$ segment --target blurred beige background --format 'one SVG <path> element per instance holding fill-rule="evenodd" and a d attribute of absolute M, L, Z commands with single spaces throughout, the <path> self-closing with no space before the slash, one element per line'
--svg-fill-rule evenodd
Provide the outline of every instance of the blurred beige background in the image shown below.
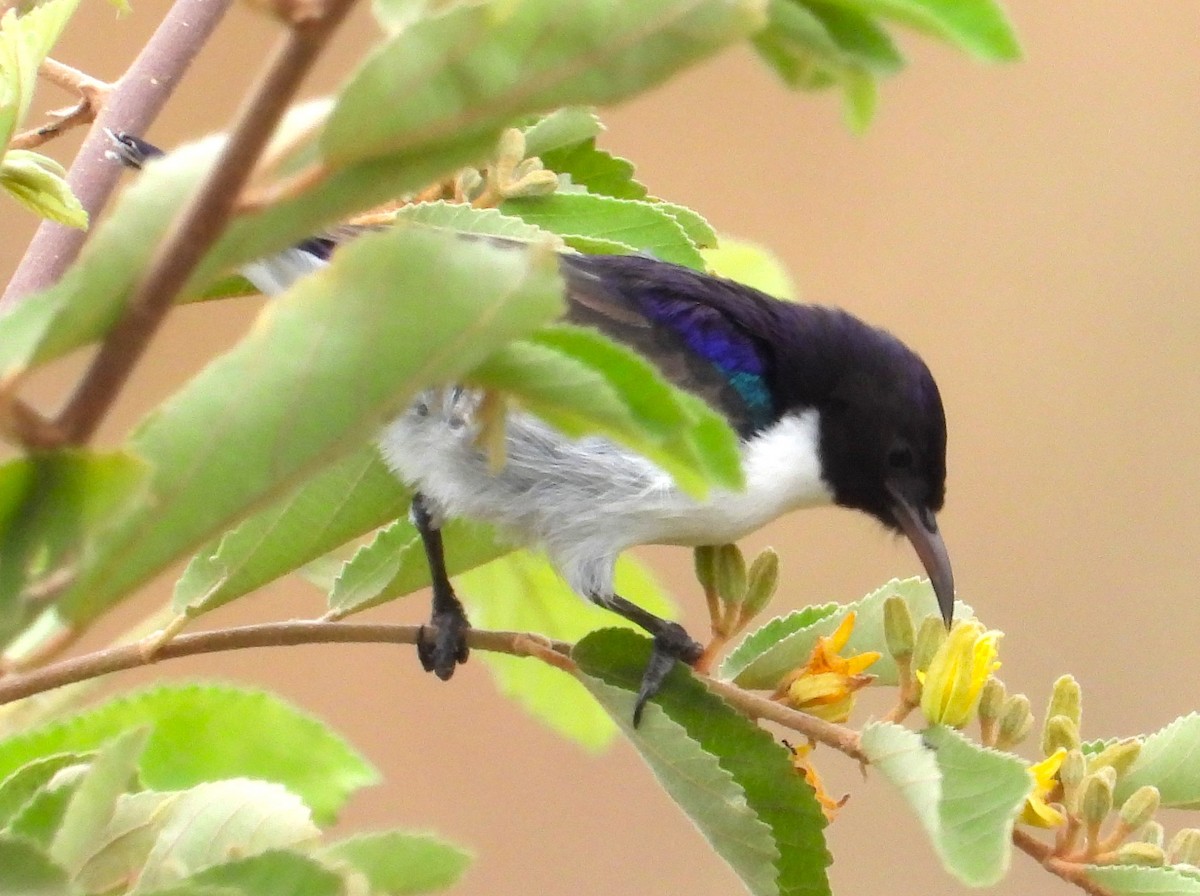
<path fill-rule="evenodd" d="M 1200 279 L 1200 15 L 1191 3 L 1089 4 L 1010 0 L 1028 60 L 1008 67 L 982 67 L 942 46 L 905 35 L 912 69 L 883 87 L 879 119 L 861 139 L 846 133 L 835 98 L 786 92 L 746 51 L 736 51 L 606 115 L 606 147 L 632 158 L 654 193 L 699 209 L 721 230 L 767 244 L 786 261 L 806 299 L 841 305 L 896 332 L 922 353 L 938 377 L 950 420 L 950 482 L 943 524 L 962 596 L 1005 635 L 1003 677 L 1042 710 L 1053 678 L 1069 669 L 1085 683 L 1085 736 L 1098 737 L 1154 729 L 1200 704 L 1195 645 L 1200 631 L 1200 457 L 1197 283 Z M 437 830 L 478 853 L 463 893 L 736 893 L 741 887 L 656 787 L 634 753 L 622 744 L 595 758 L 554 737 L 494 693 L 482 663 L 472 663 L 445 686 L 420 673 L 410 651 L 326 646 L 179 662 L 113 683 L 200 674 L 272 687 L 339 728 L 380 767 L 387 783 L 357 797 L 343 817 L 346 830 L 388 825 Z M 956 893 L 964 889 L 941 871 L 897 796 L 835 755 L 817 755 L 822 769 L 852 799 L 829 833 L 836 893 Z M 785 520 L 751 541 L 780 549 L 787 585 L 782 609 L 821 599 L 848 599 L 920 567 L 910 549 L 855 514 L 819 510 Z M 237 8 L 191 72 L 150 137 L 168 145 L 223 126 L 272 38 L 269 25 Z M 185 309 L 175 315 L 107 435 L 114 440 L 146 404 L 167 393 L 204 358 L 236 337 L 258 306 L 249 300 L 221 309 Z M 116 22 L 107 4 L 90 0 L 57 55 L 105 78 L 118 76 L 166 4 L 140 0 L 131 19 Z M 319 595 L 291 581 L 221 613 L 213 623 L 318 614 Z M 687 621 L 700 634 L 705 618 L 685 550 L 646 552 L 686 607 Z M 310 93 L 328 89 L 372 32 L 362 9 L 312 80 Z M 1020 855 L 1002 894 L 1070 891 Z M 32 227 L 9 204 L 0 249 L 0 270 L 10 271 Z M 423 598 L 383 608 L 376 618 L 416 621 L 426 612 Z M 40 396 L 53 401 L 74 367 L 66 364 L 39 383 Z M 170 591 L 165 581 L 139 605 L 143 612 Z"/>

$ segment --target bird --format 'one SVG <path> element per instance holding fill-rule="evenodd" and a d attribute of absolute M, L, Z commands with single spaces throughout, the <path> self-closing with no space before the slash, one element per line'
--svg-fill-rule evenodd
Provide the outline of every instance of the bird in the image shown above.
<path fill-rule="evenodd" d="M 478 445 L 483 393 L 455 384 L 425 391 L 379 433 L 376 444 L 387 467 L 414 490 L 410 516 L 422 540 L 433 586 L 430 624 L 422 630 L 417 652 L 423 668 L 446 681 L 467 658 L 469 621 L 447 573 L 441 531 L 447 520 L 461 516 L 491 523 L 515 545 L 540 548 L 573 591 L 646 630 L 653 644 L 634 705 L 634 725 L 677 663 L 695 664 L 703 649 L 680 624 L 651 614 L 614 590 L 616 557 L 638 544 L 701 546 L 731 543 L 795 509 L 832 505 L 858 511 L 909 540 L 930 579 L 944 622 L 952 622 L 954 594 L 953 568 L 936 520 L 945 500 L 947 429 L 942 398 L 929 368 L 917 354 L 890 333 L 838 308 L 780 300 L 747 285 L 644 255 L 560 253 L 557 257 L 565 288 L 565 322 L 596 330 L 649 360 L 667 381 L 708 403 L 736 433 L 746 485 L 741 489 L 714 488 L 703 498 L 681 491 L 670 474 L 633 450 L 598 434 L 571 439 L 533 414 L 514 409 L 506 417 L 504 463 L 498 470 Z M 326 265 L 343 236 L 316 236 L 242 268 L 248 280 L 267 295 L 277 294 L 301 276 Z M 159 151 L 128 134 L 113 134 L 114 156 L 134 168 Z"/>

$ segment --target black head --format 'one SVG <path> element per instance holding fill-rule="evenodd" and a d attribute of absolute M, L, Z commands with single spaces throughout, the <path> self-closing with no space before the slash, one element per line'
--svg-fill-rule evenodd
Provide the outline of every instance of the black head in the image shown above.
<path fill-rule="evenodd" d="M 820 416 L 820 453 L 823 475 L 838 505 L 867 512 L 893 531 L 902 532 L 913 545 L 929 575 L 945 619 L 950 622 L 954 596 L 952 571 L 934 515 L 944 506 L 947 432 L 943 406 L 935 381 L 923 361 L 897 339 L 840 311 L 800 307 L 796 311 L 804 318 L 801 341 L 794 347 L 792 362 L 779 365 L 775 375 L 792 383 L 795 405 L 816 408 Z M 813 344 L 822 346 L 814 359 Z"/>

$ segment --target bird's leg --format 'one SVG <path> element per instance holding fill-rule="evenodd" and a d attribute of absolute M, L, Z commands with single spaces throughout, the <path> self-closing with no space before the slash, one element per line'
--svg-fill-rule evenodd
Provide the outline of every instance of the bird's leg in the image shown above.
<path fill-rule="evenodd" d="M 703 647 L 688 635 L 687 631 L 677 623 L 663 619 L 650 613 L 616 594 L 593 597 L 593 600 L 648 631 L 653 639 L 653 649 L 645 669 L 635 704 L 632 722 L 636 728 L 639 724 L 645 704 L 657 693 L 676 662 L 680 660 L 692 666 L 702 655 Z"/>
<path fill-rule="evenodd" d="M 434 672 L 440 679 L 447 680 L 452 676 L 456 665 L 467 661 L 469 651 L 466 642 L 466 633 L 470 625 L 462 605 L 455 594 L 446 569 L 440 523 L 435 520 L 425 496 L 418 492 L 413 498 L 410 515 L 421 537 L 430 572 L 432 592 L 431 630 L 423 625 L 417 648 L 418 656 L 425 670 Z"/>

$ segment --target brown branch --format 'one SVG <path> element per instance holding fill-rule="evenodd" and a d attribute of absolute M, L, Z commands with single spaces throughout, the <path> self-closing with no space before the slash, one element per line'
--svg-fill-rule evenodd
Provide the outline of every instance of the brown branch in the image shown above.
<path fill-rule="evenodd" d="M 1027 832 L 1020 829 L 1013 829 L 1012 842 L 1019 849 L 1033 858 L 1049 871 L 1065 881 L 1078 887 L 1090 896 L 1114 896 L 1109 890 L 1087 877 L 1085 866 L 1064 861 L 1056 855 L 1053 847 L 1039 840 Z"/>
<path fill-rule="evenodd" d="M 146 651 L 141 642 L 112 647 L 57 662 L 36 670 L 0 677 L 0 706 L 67 685 L 165 660 L 201 654 L 253 648 L 290 646 L 321 643 L 371 643 L 416 644 L 421 635 L 422 626 L 311 621 L 288 621 L 182 634 L 151 652 Z M 466 634 L 469 648 L 521 656 L 533 656 L 549 661 L 552 653 L 555 665 L 569 664 L 570 645 L 525 632 L 504 632 L 473 629 Z"/>
<path fill-rule="evenodd" d="M 233 212 L 235 201 L 301 82 L 355 0 L 328 0 L 319 16 L 306 17 L 293 23 L 262 77 L 239 112 L 229 138 L 210 173 L 160 244 L 144 277 L 133 292 L 123 315 L 108 333 L 92 363 L 57 422 L 75 445 L 90 440 L 197 264 L 223 231 Z"/>
<path fill-rule="evenodd" d="M 49 112 L 51 120 L 36 128 L 25 131 L 12 138 L 9 143 L 9 149 L 31 149 L 45 143 L 74 127 L 92 122 L 106 104 L 113 85 L 93 77 L 79 70 L 48 57 L 40 64 L 39 73 L 42 77 L 79 97 L 77 104 L 68 108 Z"/>
<path fill-rule="evenodd" d="M 121 176 L 122 168 L 104 157 L 109 145 L 104 129 L 145 134 L 190 64 L 221 19 L 233 0 L 175 0 L 158 28 L 123 76 L 116 82 L 67 175 L 67 183 L 94 221 L 98 217 Z M 85 231 L 43 221 L 0 300 L 0 310 L 19 301 L 22 297 L 52 285 L 75 259 L 85 239 Z"/>

